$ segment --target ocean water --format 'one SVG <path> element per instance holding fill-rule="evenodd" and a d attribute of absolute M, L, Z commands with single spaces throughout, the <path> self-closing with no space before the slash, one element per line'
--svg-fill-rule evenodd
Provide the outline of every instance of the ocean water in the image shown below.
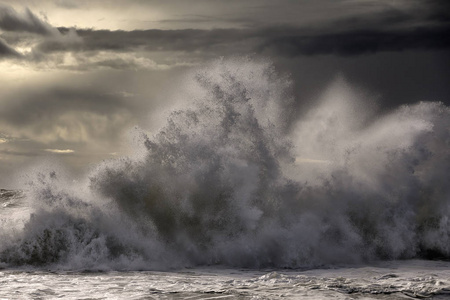
<path fill-rule="evenodd" d="M 10 269 L 0 271 L 0 299 L 54 299 L 58 298 L 69 299 L 415 299 L 450 299 L 450 291 L 449 262 L 417 260 L 406 260 L 404 261 L 393 261 L 361 266 L 342 266 L 325 269 L 297 270 L 269 270 L 231 269 L 216 267 L 191 268 L 174 271 L 123 271 L 93 272 Z"/>
<path fill-rule="evenodd" d="M 44 163 L 27 171 L 20 191 L 2 190 L 0 196 L 0 297 L 8 299 L 25 298 L 126 299 L 178 298 L 183 299 L 236 298 L 241 299 L 312 298 L 362 299 L 366 298 L 445 297 L 449 296 L 450 220 L 450 108 L 439 102 L 424 102 L 403 106 L 388 112 L 379 112 L 371 98 L 339 78 L 326 90 L 314 106 L 304 111 L 296 111 L 289 76 L 278 74 L 270 62 L 239 58 L 216 61 L 187 75 L 184 83 L 174 95 L 178 104 L 168 113 L 159 130 L 151 133 L 138 127 L 133 130 L 129 155 L 105 161 L 93 167 L 80 178 L 72 178 L 61 166 Z"/>

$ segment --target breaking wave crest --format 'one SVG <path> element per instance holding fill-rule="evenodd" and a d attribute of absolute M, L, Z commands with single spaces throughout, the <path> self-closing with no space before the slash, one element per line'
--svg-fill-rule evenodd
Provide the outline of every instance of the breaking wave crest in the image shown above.
<path fill-rule="evenodd" d="M 49 265 L 66 269 L 153 269 L 216 264 L 239 267 L 308 267 L 342 263 L 356 263 L 368 260 L 422 257 L 450 259 L 450 190 L 448 182 L 450 171 L 450 109 L 441 103 L 425 102 L 401 107 L 387 114 L 375 114 L 362 94 L 354 91 L 344 80 L 338 79 L 325 93 L 322 101 L 309 111 L 294 113 L 290 78 L 278 75 L 270 63 L 245 59 L 217 61 L 191 74 L 180 94 L 185 97 L 184 106 L 171 112 L 160 131 L 151 135 L 140 129 L 135 130 L 135 149 L 133 155 L 100 163 L 82 182 L 66 179 L 62 171 L 42 167 L 29 181 L 26 195 L 32 209 L 31 217 L 25 219 L 22 227 L 4 226 L 0 231 L 0 262 L 4 267 L 18 265 Z"/>

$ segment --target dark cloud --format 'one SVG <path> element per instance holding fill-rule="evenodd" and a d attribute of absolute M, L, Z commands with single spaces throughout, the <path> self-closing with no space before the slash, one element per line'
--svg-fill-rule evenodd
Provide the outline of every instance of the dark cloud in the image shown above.
<path fill-rule="evenodd" d="M 415 8 L 401 9 L 388 6 L 384 9 L 373 13 L 369 10 L 357 15 L 351 14 L 345 17 L 303 27 L 292 24 L 282 25 L 263 25 L 241 29 L 220 29 L 202 30 L 198 29 L 118 31 L 100 30 L 77 30 L 77 34 L 84 42 L 76 44 L 63 44 L 52 41 L 44 41 L 37 48 L 44 53 L 58 51 L 114 51 L 118 52 L 137 51 L 178 51 L 190 53 L 199 52 L 219 55 L 259 53 L 275 56 L 295 57 L 301 55 L 317 55 L 328 54 L 342 56 L 356 55 L 380 52 L 393 51 L 433 49 L 444 49 L 450 47 L 448 36 L 450 31 L 449 13 L 443 9 L 449 7 L 448 2 L 435 0 L 426 5 L 422 4 Z M 191 23 L 212 21 L 210 16 L 196 15 L 185 15 L 175 19 L 168 19 L 161 22 L 182 22 Z M 67 33 L 68 29 L 60 28 L 61 33 Z"/>
<path fill-rule="evenodd" d="M 4 57 L 17 57 L 15 58 L 21 57 L 21 54 L 17 52 L 14 48 L 10 47 L 1 37 L 0 40 L 0 59 Z"/>
<path fill-rule="evenodd" d="M 20 57 L 29 61 L 39 61 L 43 59 L 42 54 L 35 46 L 41 43 L 46 44 L 57 45 L 62 49 L 66 44 L 72 47 L 81 41 L 80 40 L 73 29 L 66 29 L 64 36 L 55 28 L 35 15 L 27 7 L 23 13 L 19 13 L 11 7 L 0 3 L 0 29 L 4 31 L 0 38 L 0 57 Z M 21 54 L 9 45 L 13 44 L 16 47 L 23 47 L 27 49 L 32 49 L 31 53 Z"/>
<path fill-rule="evenodd" d="M 6 5 L 0 4 L 0 29 L 7 31 L 22 31 L 35 33 L 45 35 L 49 35 L 58 34 L 57 30 L 47 23 L 39 18 L 35 15 L 27 8 L 25 9 L 24 13 L 21 14 L 11 7 Z"/>
<path fill-rule="evenodd" d="M 73 28 L 71 28 L 64 30 L 64 33 L 62 34 L 58 32 L 58 35 L 47 37 L 38 42 L 36 46 L 33 48 L 33 52 L 29 59 L 34 60 L 40 60 L 42 55 L 53 52 L 57 51 L 58 52 L 77 51 L 81 50 L 83 42 L 81 38 L 77 34 Z"/>
<path fill-rule="evenodd" d="M 294 33 L 287 35 L 278 35 L 268 38 L 263 44 L 258 47 L 258 52 L 262 52 L 273 55 L 289 56 L 330 54 L 346 56 L 391 51 L 418 50 L 426 50 L 445 49 L 450 47 L 450 39 L 446 38 L 450 35 L 450 26 L 443 26 L 436 28 L 416 28 L 409 30 L 401 30 L 389 32 L 385 32 L 376 30 L 358 30 L 333 34 L 326 34 L 314 36 L 299 36 Z"/>
<path fill-rule="evenodd" d="M 294 87 L 295 97 L 299 106 L 298 112 L 307 112 L 309 107 L 315 105 L 315 100 L 318 96 L 338 74 L 343 76 L 353 85 L 372 95 L 374 100 L 379 106 L 381 110 L 390 110 L 402 105 L 424 101 L 441 101 L 450 106 L 450 87 L 447 83 L 450 77 L 450 49 L 447 50 L 425 51 L 382 52 L 372 55 L 341 56 L 327 55 L 315 57 L 308 56 L 280 57 L 275 61 L 277 69 L 291 74 L 295 83 Z"/>
<path fill-rule="evenodd" d="M 275 27 L 255 30 L 241 29 L 191 30 L 166 30 L 122 31 L 94 30 L 77 30 L 78 35 L 84 41 L 75 45 L 47 42 L 41 43 L 38 48 L 41 52 L 48 52 L 68 50 L 75 51 L 115 51 L 119 52 L 136 51 L 177 51 L 192 52 L 201 51 L 205 52 L 212 51 L 216 54 L 235 54 L 253 52 L 274 55 L 288 56 L 329 54 L 338 55 L 355 55 L 388 51 L 393 51 L 433 49 L 444 49 L 450 47 L 450 42 L 448 38 L 450 31 L 450 26 L 444 26 L 419 27 L 386 31 L 377 29 L 353 30 L 331 33 L 308 34 L 303 28 L 287 27 Z"/>
<path fill-rule="evenodd" d="M 450 2 L 446 0 L 430 0 L 428 1 L 430 8 L 430 12 L 427 19 L 429 20 L 433 20 L 441 22 L 450 22 Z"/>
<path fill-rule="evenodd" d="M 450 44 L 447 37 L 450 31 L 447 13 L 441 9 L 448 5 L 441 1 L 431 1 L 429 5 L 423 6 L 421 11 L 412 9 L 404 10 L 389 8 L 370 14 L 370 9 L 359 15 L 350 14 L 344 18 L 305 27 L 293 25 L 266 25 L 262 24 L 244 28 L 203 30 L 199 29 L 161 30 L 160 29 L 123 31 L 63 28 L 54 28 L 27 9 L 24 14 L 19 14 L 9 6 L 0 6 L 0 27 L 7 30 L 24 31 L 41 34 L 39 41 L 34 37 L 6 35 L 8 43 L 0 40 L 0 56 L 21 56 L 10 46 L 13 41 L 19 46 L 24 46 L 33 50 L 22 57 L 37 63 L 50 61 L 53 67 L 85 71 L 99 68 L 124 69 L 141 69 L 141 62 L 137 59 L 109 56 L 104 53 L 131 53 L 137 57 L 145 57 L 152 61 L 154 53 L 165 53 L 174 58 L 174 53 L 182 53 L 181 63 L 188 64 L 220 56 L 258 54 L 274 57 L 289 57 L 323 55 L 350 56 L 383 52 L 395 52 L 407 50 L 425 50 L 448 49 Z M 160 22 L 179 21 L 189 23 L 212 21 L 212 16 L 196 14 L 179 15 L 179 19 L 167 19 Z M 68 65 L 64 63 L 65 58 L 49 55 L 56 53 L 70 53 L 76 64 Z M 175 59 L 170 62 L 155 62 L 155 66 L 144 64 L 150 68 L 159 68 L 163 65 L 168 66 L 175 61 L 179 63 L 180 59 Z M 245 23 L 245 19 L 233 22 Z M 247 24 L 254 22 L 250 17 Z M 229 20 L 231 16 L 227 16 L 223 19 Z M 102 57 L 96 57 L 101 52 Z"/>
<path fill-rule="evenodd" d="M 40 41 L 42 41 L 42 36 L 27 32 L 13 32 L 5 31 L 1 32 L 0 30 L 0 38 L 2 38 L 6 43 L 12 47 L 21 46 L 30 46 Z"/>

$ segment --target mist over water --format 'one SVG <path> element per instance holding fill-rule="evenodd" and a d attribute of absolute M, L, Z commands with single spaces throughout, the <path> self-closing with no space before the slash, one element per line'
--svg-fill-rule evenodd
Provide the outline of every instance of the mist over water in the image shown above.
<path fill-rule="evenodd" d="M 375 103 L 340 77 L 331 85 L 317 105 L 307 112 L 295 111 L 289 77 L 278 74 L 269 62 L 246 59 L 218 60 L 190 74 L 179 91 L 180 105 L 170 113 L 163 127 L 152 135 L 136 127 L 134 133 L 133 154 L 104 162 L 94 168 L 84 179 L 75 182 L 56 167 L 41 167 L 28 177 L 26 197 L 32 212 L 31 217 L 12 219 L 0 229 L 0 264 L 5 267 L 19 265 L 50 266 L 65 269 L 159 269 L 218 264 L 236 267 L 276 267 L 289 268 L 321 266 L 381 259 L 422 258 L 450 258 L 450 108 L 438 102 L 425 102 L 401 107 L 388 113 L 377 114 Z"/>

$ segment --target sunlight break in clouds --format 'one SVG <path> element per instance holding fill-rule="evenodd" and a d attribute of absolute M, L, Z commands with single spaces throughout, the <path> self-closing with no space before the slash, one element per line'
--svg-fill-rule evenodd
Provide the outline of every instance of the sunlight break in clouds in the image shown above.
<path fill-rule="evenodd" d="M 69 149 L 64 149 L 66 150 L 58 149 L 45 149 L 45 151 L 53 153 L 62 154 L 66 154 L 73 153 L 76 151 Z"/>

